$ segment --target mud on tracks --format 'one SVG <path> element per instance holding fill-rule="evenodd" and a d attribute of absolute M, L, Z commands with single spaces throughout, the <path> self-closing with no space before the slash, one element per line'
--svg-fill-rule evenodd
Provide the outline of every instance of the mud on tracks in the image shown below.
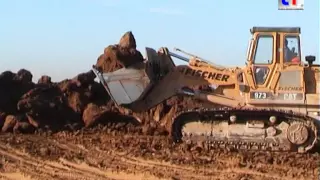
<path fill-rule="evenodd" d="M 184 145 L 173 145 L 166 136 L 157 136 L 113 135 L 101 129 L 94 129 L 75 133 L 63 132 L 48 136 L 34 135 L 12 135 L 8 134 L 0 135 L 1 177 L 4 179 L 21 179 L 21 177 L 32 179 L 268 179 L 316 179 L 319 160 L 319 154 L 274 153 L 242 152 L 228 152 L 217 149 L 208 151 L 202 150 Z"/>

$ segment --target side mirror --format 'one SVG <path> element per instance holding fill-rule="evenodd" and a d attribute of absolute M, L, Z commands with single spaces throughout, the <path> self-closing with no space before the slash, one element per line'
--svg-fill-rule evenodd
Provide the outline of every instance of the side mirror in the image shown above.
<path fill-rule="evenodd" d="M 310 65 L 314 64 L 313 63 L 316 59 L 316 57 L 311 55 L 307 56 L 306 55 L 305 59 L 308 63 Z"/>

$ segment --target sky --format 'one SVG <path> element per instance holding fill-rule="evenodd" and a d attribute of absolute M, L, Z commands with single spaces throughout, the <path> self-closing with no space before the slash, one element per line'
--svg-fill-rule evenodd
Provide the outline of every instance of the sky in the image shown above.
<path fill-rule="evenodd" d="M 96 62 L 99 55 L 103 53 L 104 48 L 111 44 L 116 44 L 125 32 L 132 31 L 136 39 L 138 49 L 144 56 L 146 47 L 151 47 L 157 50 L 161 47 L 167 47 L 171 49 L 176 47 L 209 60 L 217 64 L 229 66 L 244 66 L 246 59 L 246 51 L 251 34 L 249 30 L 254 26 L 300 26 L 302 31 L 302 55 L 315 55 L 319 63 L 319 0 L 305 0 L 304 9 L 300 11 L 284 10 L 278 10 L 278 0 L 259 1 L 255 0 L 236 0 L 232 1 L 222 0 L 165 0 L 157 1 L 137 0 L 133 1 L 125 0 L 0 0 L 0 72 L 10 70 L 15 72 L 22 68 L 30 70 L 34 76 L 32 81 L 37 81 L 41 75 L 50 75 L 53 81 L 59 81 L 66 78 L 71 78 L 82 72 L 89 71 Z"/>

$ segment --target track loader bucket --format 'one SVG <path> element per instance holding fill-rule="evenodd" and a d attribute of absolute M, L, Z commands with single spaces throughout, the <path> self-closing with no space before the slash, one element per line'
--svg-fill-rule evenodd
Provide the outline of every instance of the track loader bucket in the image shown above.
<path fill-rule="evenodd" d="M 137 108 L 135 103 L 144 103 L 143 99 L 158 81 L 164 77 L 168 72 L 172 71 L 175 66 L 170 56 L 171 54 L 167 48 L 160 48 L 158 52 L 151 48 L 146 47 L 146 60 L 143 62 L 139 62 L 130 66 L 126 68 L 123 68 L 113 72 L 105 73 L 100 72 L 97 68 L 93 67 L 93 71 L 99 79 L 102 84 L 111 97 L 114 102 L 119 106 L 124 106 L 133 108 Z M 132 105 L 133 107 L 129 106 Z"/>
<path fill-rule="evenodd" d="M 101 83 L 109 94 L 114 102 L 118 105 L 130 104 L 135 101 L 139 99 L 147 87 L 150 82 L 149 78 L 145 72 L 145 63 L 139 62 L 128 68 L 123 68 L 113 72 L 107 73 L 103 73 L 94 67 L 92 69 L 93 71 L 99 79 Z"/>

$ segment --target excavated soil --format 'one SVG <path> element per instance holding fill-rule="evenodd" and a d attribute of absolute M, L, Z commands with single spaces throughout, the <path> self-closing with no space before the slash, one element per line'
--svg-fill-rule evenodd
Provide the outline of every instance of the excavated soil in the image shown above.
<path fill-rule="evenodd" d="M 25 69 L 16 72 L 6 71 L 0 74 L 0 124 L 1 130 L 0 139 L 0 179 L 124 179 L 237 179 L 241 180 L 250 179 L 319 179 L 319 153 L 298 154 L 294 153 L 283 153 L 230 151 L 218 149 L 209 149 L 188 144 L 174 144 L 170 138 L 171 117 L 179 111 L 196 107 L 213 107 L 218 105 L 205 104 L 190 97 L 174 96 L 146 112 L 133 112 L 121 107 L 116 107 L 101 85 L 94 81 L 95 77 L 94 73 L 90 71 L 80 74 L 71 79 L 67 79 L 60 82 L 52 82 L 50 76 L 45 75 L 39 79 L 37 83 L 32 83 L 32 73 Z M 99 57 L 95 66 L 103 72 L 110 72 L 144 60 L 141 54 L 136 48 L 136 42 L 131 32 L 127 32 L 121 39 L 118 44 L 107 46 L 104 51 Z M 125 116 L 131 113 L 141 121 L 138 126 L 136 119 Z M 206 87 L 193 87 L 197 88 L 208 88 Z"/>
<path fill-rule="evenodd" d="M 245 180 L 249 179 L 278 180 L 283 180 L 306 179 L 314 180 L 318 178 L 319 154 L 272 153 L 244 152 L 236 152 L 224 151 L 217 149 L 207 150 L 194 148 L 183 145 L 173 145 L 166 136 L 152 136 L 128 134 L 116 134 L 111 132 L 103 126 L 94 128 L 72 132 L 60 132 L 53 135 L 16 135 L 8 134 L 0 136 L 1 141 L 0 146 L 1 163 L 0 164 L 0 176 L 4 179 L 121 179 L 200 179 L 230 179 Z"/>

